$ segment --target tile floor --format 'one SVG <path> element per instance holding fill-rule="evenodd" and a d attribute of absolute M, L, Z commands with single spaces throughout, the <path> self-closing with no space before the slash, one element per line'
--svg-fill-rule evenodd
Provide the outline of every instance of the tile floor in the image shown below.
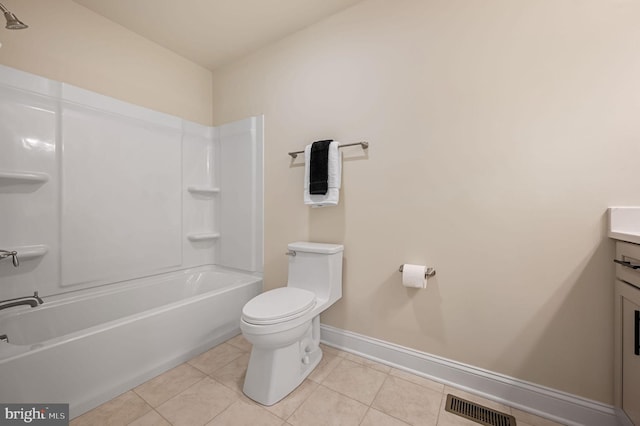
<path fill-rule="evenodd" d="M 270 407 L 261 406 L 244 396 L 241 391 L 250 351 L 250 344 L 239 335 L 88 412 L 71 421 L 72 426 L 130 425 L 135 426 L 201 426 L 233 426 L 238 425 L 263 426 L 318 426 L 337 425 L 392 426 L 420 425 L 425 426 L 477 426 L 477 424 L 444 411 L 447 392 L 513 415 L 519 426 L 550 426 L 558 424 L 500 404 L 480 398 L 433 381 L 341 351 L 323 345 L 324 356 L 321 362 L 307 379 L 293 392 L 280 402 Z"/>

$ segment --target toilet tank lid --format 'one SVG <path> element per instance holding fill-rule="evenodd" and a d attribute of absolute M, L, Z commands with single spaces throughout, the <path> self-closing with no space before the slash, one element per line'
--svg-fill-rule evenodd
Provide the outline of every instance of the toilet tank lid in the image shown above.
<path fill-rule="evenodd" d="M 296 242 L 288 244 L 288 249 L 295 251 L 316 253 L 327 254 L 333 254 L 338 253 L 343 251 L 344 247 L 343 245 L 337 244 L 316 243 L 312 242 Z"/>

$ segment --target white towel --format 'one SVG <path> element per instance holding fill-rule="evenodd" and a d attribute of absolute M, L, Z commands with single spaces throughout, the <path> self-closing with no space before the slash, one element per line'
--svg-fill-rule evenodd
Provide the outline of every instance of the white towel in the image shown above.
<path fill-rule="evenodd" d="M 332 141 L 329 146 L 328 159 L 328 189 L 326 194 L 309 194 L 311 144 L 307 145 L 304 152 L 305 158 L 304 198 L 304 204 L 315 208 L 329 206 L 337 206 L 339 199 L 339 192 L 341 185 L 341 153 L 339 149 L 340 142 Z"/>

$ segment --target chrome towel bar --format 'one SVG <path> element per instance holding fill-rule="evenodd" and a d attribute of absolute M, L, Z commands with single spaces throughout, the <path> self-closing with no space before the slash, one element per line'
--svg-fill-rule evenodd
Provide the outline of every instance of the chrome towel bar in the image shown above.
<path fill-rule="evenodd" d="M 425 278 L 432 277 L 435 275 L 436 275 L 436 271 L 434 268 L 428 267 L 425 272 Z M 404 264 L 399 266 L 399 272 L 403 272 L 403 268 Z"/>
<path fill-rule="evenodd" d="M 365 141 L 353 143 L 346 144 L 342 144 L 337 148 L 340 148 L 352 146 L 361 145 L 363 149 L 368 149 L 369 145 L 369 143 Z M 295 159 L 300 154 L 304 153 L 304 150 L 301 151 L 289 152 L 288 155 Z"/>

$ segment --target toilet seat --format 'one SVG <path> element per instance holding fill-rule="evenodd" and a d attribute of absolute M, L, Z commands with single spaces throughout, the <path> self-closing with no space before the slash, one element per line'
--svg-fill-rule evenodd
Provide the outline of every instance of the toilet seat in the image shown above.
<path fill-rule="evenodd" d="M 243 307 L 242 314 L 242 319 L 249 324 L 262 325 L 267 325 L 276 324 L 292 320 L 303 315 L 312 309 L 316 303 L 316 297 L 314 293 L 303 289 L 291 287 L 283 287 L 268 291 L 257 296 L 252 299 Z"/>

